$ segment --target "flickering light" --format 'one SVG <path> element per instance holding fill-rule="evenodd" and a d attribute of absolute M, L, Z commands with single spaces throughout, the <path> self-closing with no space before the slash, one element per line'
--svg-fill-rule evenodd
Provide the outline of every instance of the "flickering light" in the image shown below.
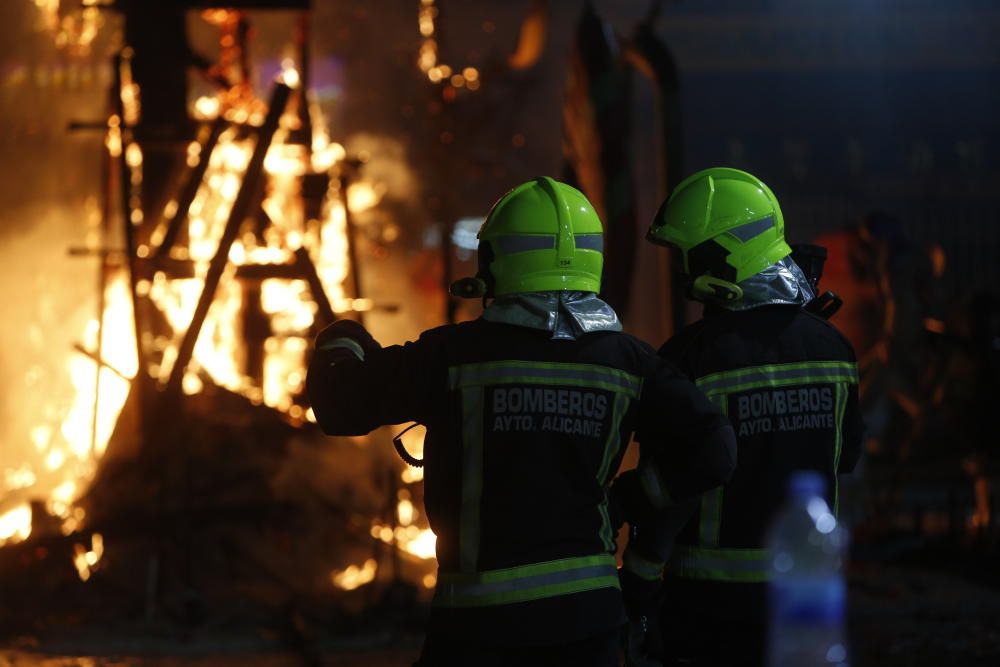
<path fill-rule="evenodd" d="M 436 27 L 435 21 L 439 14 L 439 10 L 436 6 L 436 0 L 420 0 L 420 6 L 418 12 L 418 29 L 421 36 L 421 42 L 418 52 L 417 62 L 419 69 L 427 75 L 429 81 L 436 84 L 446 82 L 453 88 L 467 87 L 470 91 L 479 89 L 478 72 L 474 67 L 465 67 L 460 74 L 453 74 L 452 69 L 449 65 L 438 62 L 438 44 L 435 38 Z M 485 31 L 491 32 L 493 24 L 487 21 L 483 26 Z M 451 96 L 457 91 L 451 90 Z"/>

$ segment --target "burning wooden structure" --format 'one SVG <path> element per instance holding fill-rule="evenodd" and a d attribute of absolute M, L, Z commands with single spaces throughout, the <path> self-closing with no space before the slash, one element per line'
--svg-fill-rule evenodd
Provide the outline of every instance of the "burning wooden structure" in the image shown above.
<path fill-rule="evenodd" d="M 71 256 L 98 258 L 98 309 L 70 359 L 76 400 L 59 425 L 42 424 L 31 433 L 39 459 L 7 470 L 0 514 L 0 636 L 36 634 L 48 625 L 71 628 L 76 624 L 135 629 L 173 623 L 189 628 L 259 627 L 300 638 L 309 622 L 331 623 L 349 632 L 385 595 L 404 614 L 432 587 L 433 535 L 419 517 L 415 474 L 363 453 L 368 440 L 322 441 L 302 392 L 310 338 L 334 317 L 360 317 L 373 308 L 392 308 L 364 298 L 350 215 L 378 202 L 374 185 L 363 179 L 363 162 L 333 141 L 308 93 L 308 2 L 236 2 L 233 9 L 199 9 L 201 18 L 219 30 L 219 62 L 200 59 L 186 46 L 184 17 L 190 3 L 157 4 L 123 1 L 83 11 L 121 13 L 125 38 L 114 59 L 108 118 L 76 123 L 72 130 L 104 132 L 104 202 L 99 233 L 90 246 L 70 249 Z M 248 64 L 249 24 L 243 5 L 297 11 L 295 44 L 264 101 L 252 89 Z M 189 102 L 184 67 L 194 63 L 217 93 Z M 383 585 L 352 593 L 378 576 Z"/>

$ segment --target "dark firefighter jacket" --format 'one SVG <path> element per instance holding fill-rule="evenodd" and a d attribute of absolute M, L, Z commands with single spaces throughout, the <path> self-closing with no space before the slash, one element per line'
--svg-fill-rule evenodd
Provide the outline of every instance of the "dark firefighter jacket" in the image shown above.
<path fill-rule="evenodd" d="M 666 569 L 669 604 L 693 609 L 706 608 L 712 614 L 761 616 L 764 612 L 764 590 L 769 564 L 764 548 L 765 534 L 772 517 L 783 503 L 790 473 L 802 469 L 816 470 L 826 476 L 829 505 L 837 510 L 838 500 L 837 474 L 852 471 L 861 453 L 863 427 L 859 409 L 857 365 L 852 347 L 833 325 L 795 305 L 770 305 L 737 312 L 717 310 L 679 333 L 662 348 L 659 354 L 683 371 L 730 419 L 737 436 L 738 467 L 730 482 L 703 495 L 694 518 L 684 526 Z"/>
<path fill-rule="evenodd" d="M 647 458 L 655 459 L 670 495 L 692 498 L 726 481 L 733 470 L 734 439 L 727 421 L 688 380 L 633 337 L 617 332 L 592 332 L 573 340 L 552 340 L 549 332 L 481 320 L 427 330 L 416 342 L 382 348 L 357 324 L 342 320 L 320 335 L 306 384 L 318 422 L 327 434 L 362 435 L 379 426 L 414 421 L 425 424 L 425 509 L 437 541 L 438 576 L 429 630 L 476 641 L 527 645 L 567 641 L 617 627 L 624 621 L 607 493 L 633 432 Z"/>

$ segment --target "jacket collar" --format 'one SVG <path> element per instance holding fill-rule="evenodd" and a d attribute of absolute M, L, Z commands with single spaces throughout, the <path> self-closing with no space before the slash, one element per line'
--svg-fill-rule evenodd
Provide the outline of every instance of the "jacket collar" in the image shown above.
<path fill-rule="evenodd" d="M 803 306 L 815 297 L 815 293 L 801 269 L 789 256 L 773 264 L 762 271 L 739 283 L 743 291 L 743 298 L 733 303 L 718 304 L 722 309 L 733 311 L 744 311 L 767 305 L 782 304 Z"/>
<path fill-rule="evenodd" d="M 483 312 L 482 319 L 490 321 L 552 332 L 551 339 L 574 340 L 585 334 L 600 331 L 622 331 L 622 326 L 615 311 L 594 293 L 574 291 L 549 291 L 511 294 L 495 299 Z"/>

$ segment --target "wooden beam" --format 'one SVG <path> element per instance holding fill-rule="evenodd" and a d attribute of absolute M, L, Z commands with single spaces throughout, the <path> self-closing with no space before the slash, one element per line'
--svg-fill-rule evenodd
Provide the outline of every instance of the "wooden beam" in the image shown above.
<path fill-rule="evenodd" d="M 269 104 L 267 117 L 259 131 L 256 144 L 239 191 L 231 209 L 227 223 L 205 278 L 205 283 L 189 327 L 184 336 L 167 384 L 167 391 L 176 394 L 180 392 L 183 376 L 193 354 L 195 344 L 200 333 L 227 263 L 230 249 L 248 212 L 255 193 L 261 185 L 264 161 L 291 93 L 291 87 L 280 82 L 275 84 Z"/>

